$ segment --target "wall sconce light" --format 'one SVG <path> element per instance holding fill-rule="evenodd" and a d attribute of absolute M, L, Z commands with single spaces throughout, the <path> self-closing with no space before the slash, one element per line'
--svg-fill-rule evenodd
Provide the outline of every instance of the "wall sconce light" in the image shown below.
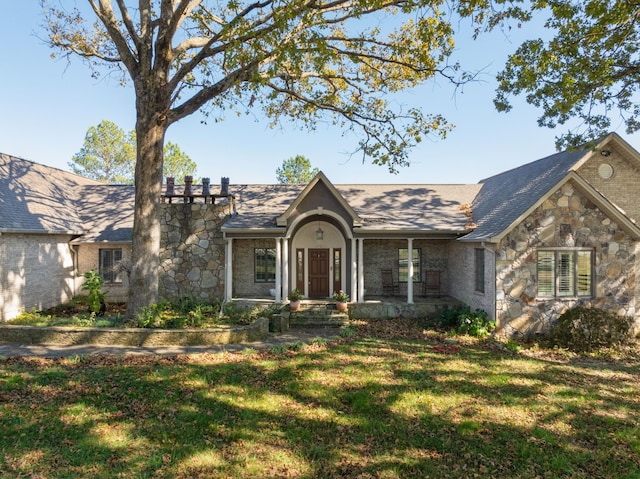
<path fill-rule="evenodd" d="M 323 240 L 324 234 L 323 230 L 321 228 L 319 224 L 317 231 L 316 229 L 316 239 L 319 240 Z"/>

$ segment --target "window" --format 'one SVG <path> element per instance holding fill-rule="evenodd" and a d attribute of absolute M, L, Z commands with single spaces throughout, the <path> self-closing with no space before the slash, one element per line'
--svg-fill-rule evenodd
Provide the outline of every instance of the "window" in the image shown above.
<path fill-rule="evenodd" d="M 122 249 L 99 249 L 99 273 L 102 278 L 104 283 L 112 283 L 110 284 L 122 283 L 122 273 L 119 268 L 115 267 L 122 261 Z"/>
<path fill-rule="evenodd" d="M 484 253 L 485 253 L 484 249 L 475 249 L 475 291 L 477 292 L 484 293 L 485 271 L 485 267 L 484 260 L 485 258 Z"/>
<path fill-rule="evenodd" d="M 399 253 L 398 274 L 400 282 L 407 282 L 408 278 L 408 248 L 401 248 L 398 251 Z M 413 275 L 413 282 L 417 283 L 421 282 L 421 275 L 420 271 L 421 267 L 421 250 L 414 248 L 412 251 Z"/>
<path fill-rule="evenodd" d="M 257 248 L 254 250 L 255 278 L 255 282 L 275 282 L 276 257 L 274 248 Z"/>
<path fill-rule="evenodd" d="M 572 297 L 579 296 L 592 296 L 592 250 L 544 250 L 537 253 L 538 296 Z"/>

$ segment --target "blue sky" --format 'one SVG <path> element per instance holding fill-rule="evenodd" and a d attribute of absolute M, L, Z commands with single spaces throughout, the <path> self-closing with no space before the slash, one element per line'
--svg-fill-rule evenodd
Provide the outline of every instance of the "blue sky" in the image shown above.
<path fill-rule="evenodd" d="M 270 130 L 266 118 L 230 115 L 223 123 L 201 124 L 202 118 L 198 113 L 170 127 L 166 139 L 175 143 L 198 164 L 198 176 L 209 177 L 214 184 L 223 176 L 230 177 L 231 183 L 275 183 L 275 171 L 285 159 L 301 154 L 307 157 L 335 183 L 474 183 L 485 177 L 555 153 L 554 138 L 565 130 L 540 129 L 535 122 L 539 112 L 522 101 L 514 101 L 514 110 L 507 114 L 495 112 L 492 101 L 495 88 L 493 77 L 503 66 L 507 56 L 524 39 L 538 33 L 528 26 L 520 30 L 512 31 L 509 38 L 498 31 L 473 42 L 470 32 L 459 37 L 456 57 L 467 70 L 482 70 L 479 80 L 456 92 L 442 79 L 399 97 L 398 102 L 421 107 L 428 113 L 441 113 L 457 127 L 443 140 L 428 137 L 411 154 L 411 166 L 394 175 L 384 167 L 363 163 L 360 156 L 349 157 L 357 145 L 357 138 L 329 128 L 310 133 L 285 124 L 282 129 Z M 88 67 L 75 57 L 71 62 L 50 59 L 51 51 L 40 38 L 44 38 L 39 2 L 3 0 L 0 5 L 0 152 L 67 170 L 70 159 L 82 146 L 87 129 L 105 119 L 114 122 L 127 131 L 133 129 L 135 122 L 134 98 L 131 87 L 122 88 L 114 79 L 93 80 Z M 618 132 L 636 148 L 640 150 L 640 135 L 625 136 L 623 126 L 618 126 Z"/>

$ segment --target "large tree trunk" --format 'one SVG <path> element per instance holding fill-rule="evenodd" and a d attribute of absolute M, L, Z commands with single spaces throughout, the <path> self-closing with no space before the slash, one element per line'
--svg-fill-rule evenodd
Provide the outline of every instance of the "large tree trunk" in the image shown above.
<path fill-rule="evenodd" d="M 137 144 L 137 158 L 135 172 L 135 200 L 132 254 L 129 282 L 129 293 L 126 317 L 133 318 L 141 308 L 158 302 L 158 288 L 160 227 L 159 218 L 162 182 L 164 139 L 167 127 L 166 121 L 156 111 L 149 114 L 138 109 L 136 126 Z"/>

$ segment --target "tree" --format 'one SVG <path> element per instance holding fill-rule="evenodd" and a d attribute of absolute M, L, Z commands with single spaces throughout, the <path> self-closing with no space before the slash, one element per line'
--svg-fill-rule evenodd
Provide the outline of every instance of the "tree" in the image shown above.
<path fill-rule="evenodd" d="M 135 148 L 129 143 L 126 133 L 114 123 L 103 119 L 97 126 L 90 127 L 86 133 L 83 146 L 79 152 L 74 155 L 68 165 L 74 173 L 106 183 L 122 183 L 129 184 L 133 183 L 132 173 L 135 162 Z"/>
<path fill-rule="evenodd" d="M 551 40 L 535 39 L 524 42 L 508 60 L 505 68 L 498 76 L 499 84 L 495 104 L 499 111 L 509 111 L 512 107 L 509 101 L 509 95 L 526 94 L 526 102 L 543 109 L 537 124 L 552 128 L 577 118 L 582 124 L 557 139 L 557 147 L 574 147 L 599 138 L 611 128 L 613 114 L 618 113 L 629 134 L 639 130 L 640 103 L 637 96 L 640 85 L 640 57 L 638 47 L 640 43 L 640 6 L 637 1 L 615 0 L 549 0 L 534 2 L 531 13 L 539 11 L 551 12 L 545 25 L 553 34 Z"/>
<path fill-rule="evenodd" d="M 310 182 L 313 178 L 319 172 L 319 168 L 311 168 L 311 161 L 302 155 L 297 155 L 297 156 L 284 160 L 282 166 L 276 169 L 277 181 L 282 184 L 305 184 Z"/>
<path fill-rule="evenodd" d="M 275 125 L 287 118 L 313 129 L 319 121 L 329 120 L 342 129 L 360 131 L 359 151 L 374 163 L 388 166 L 391 171 L 408 163 L 408 150 L 428 134 L 445 136 L 450 127 L 441 114 L 423 115 L 418 109 L 397 107 L 390 94 L 438 77 L 457 83 L 466 79 L 457 66 L 446 63 L 453 50 L 452 28 L 449 5 L 477 21 L 487 21 L 494 13 L 492 0 L 334 0 L 261 0 L 256 2 L 192 0 L 115 0 L 87 0 L 90 12 L 80 12 L 70 0 L 70 6 L 55 8 L 42 1 L 49 44 L 65 55 L 77 55 L 87 60 L 95 76 L 105 67 L 121 73 L 123 82 L 130 78 L 135 94 L 137 149 L 135 175 L 135 198 L 132 261 L 127 317 L 132 315 L 143 306 L 157 302 L 160 234 L 159 215 L 165 133 L 170 125 L 200 110 L 220 121 L 226 110 L 250 112 L 259 105 Z"/>
<path fill-rule="evenodd" d="M 136 137 L 135 130 L 127 134 L 114 123 L 103 119 L 100 124 L 89 128 L 85 137 L 84 144 L 80 152 L 76 153 L 68 164 L 73 172 L 105 183 L 116 184 L 133 184 L 136 158 Z M 163 176 L 181 179 L 188 175 L 193 177 L 196 173 L 197 164 L 173 142 L 167 142 L 164 148 Z"/>
<path fill-rule="evenodd" d="M 197 164 L 185 153 L 180 149 L 178 145 L 168 141 L 164 147 L 164 158 L 163 173 L 165 177 L 174 177 L 179 181 L 186 176 L 194 176 L 197 169 Z"/>

